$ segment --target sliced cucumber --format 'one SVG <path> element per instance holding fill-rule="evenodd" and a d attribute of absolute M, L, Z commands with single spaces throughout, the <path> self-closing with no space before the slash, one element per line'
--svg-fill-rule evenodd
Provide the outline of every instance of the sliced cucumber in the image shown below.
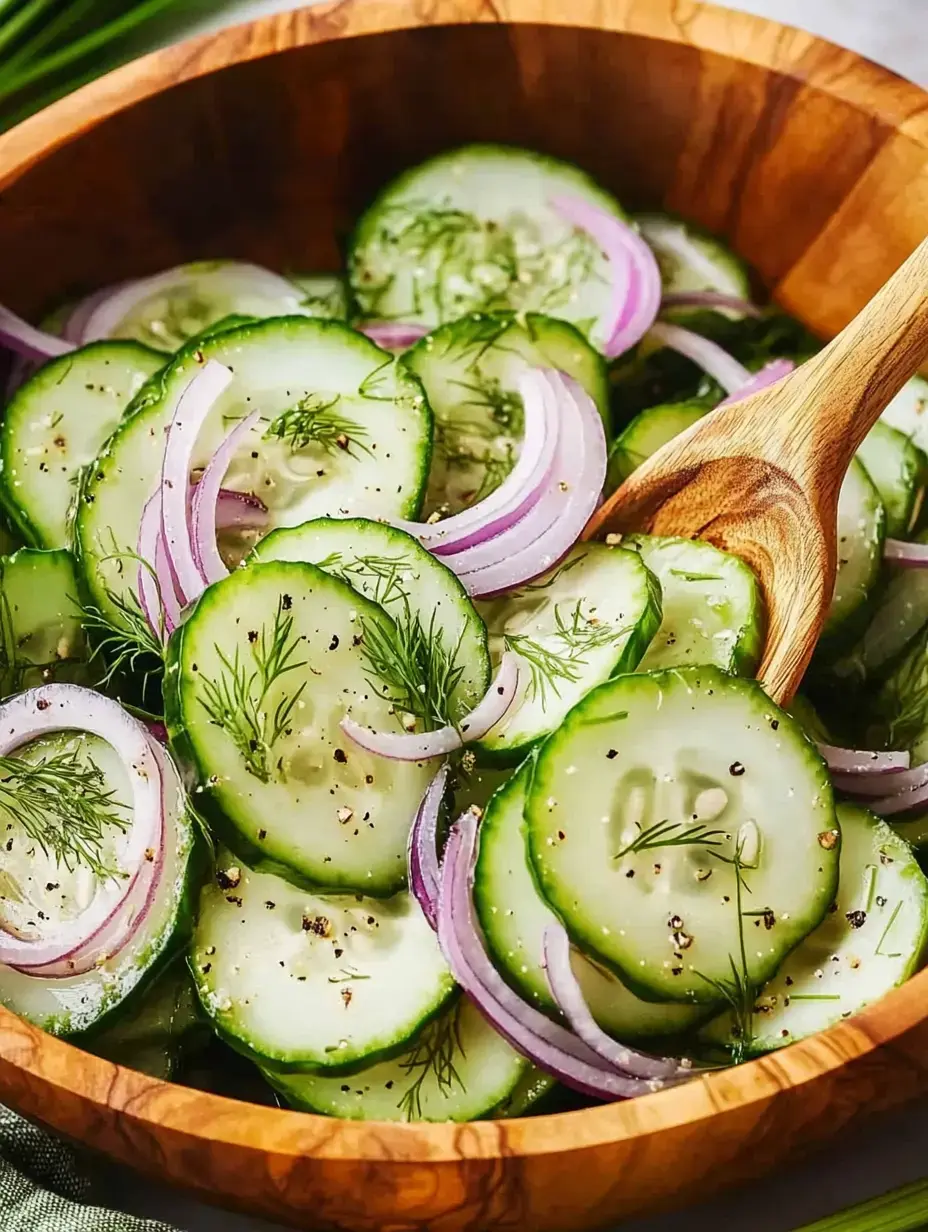
<path fill-rule="evenodd" d="M 435 768 L 432 764 L 391 761 L 365 752 L 340 731 L 339 722 L 347 714 L 375 728 L 399 727 L 392 705 L 372 686 L 361 646 L 366 626 L 393 627 L 383 610 L 341 581 L 310 564 L 278 560 L 250 566 L 211 586 L 170 641 L 165 679 L 165 714 L 172 745 L 198 777 L 196 803 L 253 868 L 270 868 L 292 878 L 335 889 L 389 896 L 405 884 L 407 832 Z"/>
<path fill-rule="evenodd" d="M 164 355 L 133 342 L 98 342 L 48 362 L 16 391 L 9 404 L 0 429 L 0 498 L 11 518 L 29 543 L 46 548 L 70 547 L 69 516 L 75 500 L 77 482 L 82 468 L 92 461 L 119 423 L 131 399 L 151 376 L 165 364 Z"/>
<path fill-rule="evenodd" d="M 430 645 L 445 652 L 451 673 L 460 676 L 449 698 L 449 720 L 458 720 L 470 711 L 484 695 L 491 680 L 486 627 L 456 575 L 409 534 L 385 524 L 362 519 L 318 519 L 297 527 L 273 531 L 255 549 L 252 559 L 258 562 L 273 560 L 306 561 L 341 579 L 367 598 L 383 607 L 397 623 L 411 629 L 417 621 Z"/>
<path fill-rule="evenodd" d="M 637 669 L 643 671 L 687 665 L 712 664 L 739 675 L 753 676 L 763 648 L 765 618 L 761 592 L 753 571 L 738 558 L 699 541 L 632 534 L 621 541 L 624 548 L 638 552 L 661 585 L 663 623 Z"/>
<path fill-rule="evenodd" d="M 336 274 L 295 274 L 290 276 L 290 281 L 301 291 L 300 308 L 305 315 L 330 319 L 346 320 L 349 315 L 349 292 L 344 277 Z"/>
<path fill-rule="evenodd" d="M 198 440 L 194 469 L 206 464 L 233 423 L 258 406 L 265 418 L 236 456 L 224 482 L 227 487 L 256 494 L 268 508 L 270 527 L 296 525 L 316 516 L 416 517 L 424 488 L 430 458 L 431 416 L 417 379 L 367 339 L 339 322 L 290 317 L 241 327 L 208 338 L 187 349 L 139 396 L 131 413 L 95 461 L 81 490 L 75 529 L 83 585 L 91 602 L 118 625 L 125 623 L 117 604 L 134 572 L 125 568 L 119 554 L 133 553 L 142 509 L 159 481 L 164 435 L 180 393 L 206 358 L 231 366 L 236 377 L 220 400 Z"/>
<path fill-rule="evenodd" d="M 321 896 L 295 887 L 277 876 L 240 867 L 221 853 L 215 881 L 203 889 L 191 961 L 200 999 L 216 1030 L 236 1049 L 275 1069 L 326 1074 L 342 1073 L 400 1053 L 412 1037 L 443 1009 L 455 987 L 434 935 L 414 898 L 406 892 L 378 901 L 359 895 Z"/>
<path fill-rule="evenodd" d="M 928 455 L 928 380 L 917 375 L 908 381 L 897 396 L 892 400 L 881 416 L 882 421 L 897 429 L 910 438 L 914 445 Z"/>
<path fill-rule="evenodd" d="M 882 500 L 886 514 L 886 534 L 892 537 L 905 537 L 910 531 L 919 506 L 928 465 L 928 459 L 907 435 L 879 420 L 871 430 L 858 450 L 857 456 L 864 465 Z"/>
<path fill-rule="evenodd" d="M 531 1071 L 536 1081 L 539 1073 L 494 1030 L 470 1001 L 462 996 L 422 1030 L 405 1053 L 346 1077 L 264 1073 L 270 1082 L 295 1108 L 350 1119 L 385 1121 L 470 1121 L 490 1116 L 509 1099 Z"/>
<path fill-rule="evenodd" d="M 861 462 L 854 458 L 841 486 L 838 507 L 838 557 L 835 590 L 826 620 L 820 645 L 822 649 L 831 650 L 853 635 L 864 605 L 880 574 L 886 520 L 884 507 L 876 487 Z"/>
<path fill-rule="evenodd" d="M 548 1013 L 557 1014 L 559 1009 L 550 991 L 543 965 L 542 942 L 545 928 L 556 918 L 537 890 L 529 867 L 523 824 L 523 810 L 533 768 L 531 757 L 491 799 L 482 818 L 474 885 L 474 901 L 488 949 L 499 971 L 528 1001 Z M 590 1009 L 600 1026 L 618 1039 L 625 1040 L 683 1033 L 706 1015 L 704 1007 L 643 1001 L 628 990 L 617 976 L 575 949 L 572 953 L 572 966 Z"/>
<path fill-rule="evenodd" d="M 205 1041 L 207 1030 L 185 955 L 179 956 L 146 988 L 137 1001 L 105 1029 L 91 1036 L 86 1045 L 91 1052 L 119 1064 L 162 1079 L 172 1079 L 185 1058 Z"/>
<path fill-rule="evenodd" d="M 888 578 L 868 612 L 868 623 L 853 648 L 830 665 L 829 672 L 840 681 L 870 681 L 877 679 L 888 670 L 928 622 L 928 572 L 922 569 L 890 566 L 887 570 Z M 928 543 L 928 531 L 916 536 L 916 542 Z"/>
<path fill-rule="evenodd" d="M 532 1065 L 530 1065 L 507 1098 L 491 1112 L 491 1119 L 512 1119 L 553 1110 L 549 1106 L 559 1089 L 557 1081 L 550 1075 Z"/>
<path fill-rule="evenodd" d="M 700 419 L 711 409 L 706 399 L 694 398 L 686 401 L 663 404 L 642 410 L 618 435 L 610 450 L 606 490 L 611 491 L 619 487 L 625 479 L 656 451 Z"/>
<path fill-rule="evenodd" d="M 22 548 L 11 556 L 0 558 L 0 695 L 5 696 L 55 680 L 85 683 L 89 677 L 73 557 L 67 550 L 44 551 L 28 548 Z"/>
<path fill-rule="evenodd" d="M 0 966 L 0 1002 L 17 1015 L 53 1034 L 71 1036 L 100 1031 L 118 1022 L 157 973 L 188 944 L 195 901 L 203 866 L 180 780 L 171 760 L 165 756 L 168 835 L 166 844 L 164 870 L 147 917 L 127 946 L 86 974 L 56 978 L 37 977 Z M 124 771 L 111 747 L 92 737 L 68 735 L 35 742 L 23 748 L 26 756 L 52 746 L 66 750 L 81 743 L 92 755 L 116 793 L 115 799 L 126 801 L 128 787 Z M 77 877 L 61 866 L 42 871 L 35 855 L 25 869 L 19 892 L 30 883 L 38 900 L 61 911 L 67 904 L 46 886 L 69 885 L 69 894 L 77 894 L 81 866 L 76 866 Z M 8 895 L 11 865 L 6 863 L 3 870 Z"/>
<path fill-rule="evenodd" d="M 503 480 L 519 455 L 524 431 L 524 414 L 518 387 L 520 377 L 530 367 L 552 367 L 574 377 L 595 401 L 608 428 L 609 412 L 607 375 L 604 360 L 571 324 L 535 313 L 517 319 L 512 313 L 472 314 L 436 329 L 405 353 L 404 361 L 421 380 L 435 419 L 435 443 L 424 512 L 453 513 L 483 498 Z"/>
<path fill-rule="evenodd" d="M 647 998 L 717 1004 L 737 972 L 747 985 L 764 982 L 797 943 L 821 922 L 836 890 L 840 838 L 828 775 L 823 761 L 795 722 L 768 699 L 757 682 L 735 679 L 710 666 L 620 677 L 601 686 L 581 701 L 539 751 L 525 812 L 530 854 L 542 893 L 566 925 L 576 943 L 614 969 L 635 992 Z M 756 908 L 771 922 L 758 939 L 750 929 L 742 952 L 742 913 Z"/>
<path fill-rule="evenodd" d="M 658 628 L 661 618 L 660 586 L 637 554 L 595 543 L 577 545 L 555 569 L 507 596 L 478 604 L 489 630 L 491 658 L 497 662 L 507 648 L 519 656 L 520 681 L 518 697 L 488 735 L 473 745 L 479 759 L 502 765 L 517 765 L 525 753 L 559 725 L 566 713 L 588 690 L 616 673 L 635 670 Z"/>
<path fill-rule="evenodd" d="M 131 339 L 164 352 L 173 352 L 217 322 L 231 315 L 260 319 L 302 313 L 302 291 L 287 280 L 267 269 L 245 262 L 225 260 L 209 260 L 180 265 L 115 291 L 110 300 L 104 302 L 88 320 L 83 333 L 88 339 L 111 338 Z"/>
<path fill-rule="evenodd" d="M 664 291 L 671 292 L 715 291 L 747 300 L 751 299 L 750 276 L 746 266 L 721 240 L 672 215 L 657 213 L 635 215 L 635 221 L 645 239 L 654 251 L 660 266 Z M 726 315 L 741 316 L 729 310 Z M 673 309 L 674 315 L 682 310 Z"/>
<path fill-rule="evenodd" d="M 928 938 L 928 884 L 909 846 L 884 823 L 866 810 L 843 803 L 837 807 L 842 836 L 839 887 L 834 910 L 785 960 L 776 974 L 757 994 L 749 1021 L 726 1014 L 706 1027 L 705 1038 L 748 1053 L 768 1052 L 825 1029 L 849 1017 L 908 979 L 921 967 Z M 747 939 L 764 926 L 762 920 L 756 919 Z"/>
<path fill-rule="evenodd" d="M 476 143 L 451 150 L 405 172 L 380 192 L 357 226 L 349 256 L 351 287 L 363 317 L 393 319 L 434 327 L 476 311 L 547 312 L 579 326 L 599 348 L 607 341 L 596 332 L 613 291 L 607 259 L 590 237 L 569 225 L 550 203 L 557 196 L 575 196 L 621 218 L 620 205 L 581 170 L 565 162 L 516 147 Z"/>

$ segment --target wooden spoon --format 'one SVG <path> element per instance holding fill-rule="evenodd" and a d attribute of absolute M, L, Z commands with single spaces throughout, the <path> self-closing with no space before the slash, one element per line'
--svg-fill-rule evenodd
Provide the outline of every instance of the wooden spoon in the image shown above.
<path fill-rule="evenodd" d="M 786 703 L 797 689 L 821 631 L 835 586 L 837 503 L 842 480 L 860 443 L 893 397 L 928 357 L 928 243 L 926 239 L 849 325 L 827 347 L 779 382 L 738 402 L 715 410 L 649 458 L 592 517 L 583 538 L 633 530 L 703 539 L 744 559 L 757 573 L 766 599 L 768 622 L 764 652 L 758 673 L 772 699 Z"/>

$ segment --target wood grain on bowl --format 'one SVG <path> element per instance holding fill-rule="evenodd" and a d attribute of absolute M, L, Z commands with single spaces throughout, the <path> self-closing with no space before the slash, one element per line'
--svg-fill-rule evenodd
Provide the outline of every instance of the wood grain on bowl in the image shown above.
<path fill-rule="evenodd" d="M 30 314 L 100 284 L 206 255 L 246 256 L 278 268 L 337 268 L 340 240 L 372 190 L 405 165 L 462 140 L 512 140 L 576 160 L 632 205 L 661 203 L 727 235 L 785 306 L 824 336 L 839 330 L 924 236 L 928 227 L 928 96 L 888 72 L 805 34 L 686 0 L 346 0 L 282 15 L 161 52 L 119 70 L 0 137 L 0 299 Z M 78 1051 L 0 1011 L 0 1098 L 62 1133 L 209 1198 L 307 1227 L 366 1230 L 531 1228 L 537 1232 L 597 1227 L 631 1214 L 704 1198 L 718 1188 L 759 1175 L 797 1151 L 849 1129 L 861 1112 L 884 1108 L 928 1089 L 928 974 L 923 974 L 853 1020 L 768 1058 L 641 1100 L 561 1116 L 465 1125 L 381 1125 L 336 1121 L 231 1101 L 145 1078 Z"/>

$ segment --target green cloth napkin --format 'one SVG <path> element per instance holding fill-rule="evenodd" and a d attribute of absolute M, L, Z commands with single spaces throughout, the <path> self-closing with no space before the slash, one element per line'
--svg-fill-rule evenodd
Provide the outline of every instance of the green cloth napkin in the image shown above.
<path fill-rule="evenodd" d="M 93 1176 L 95 1170 L 79 1152 L 0 1106 L 0 1229 L 4 1232 L 178 1232 L 159 1221 L 141 1220 L 126 1214 L 91 1205 L 100 1186 Z"/>

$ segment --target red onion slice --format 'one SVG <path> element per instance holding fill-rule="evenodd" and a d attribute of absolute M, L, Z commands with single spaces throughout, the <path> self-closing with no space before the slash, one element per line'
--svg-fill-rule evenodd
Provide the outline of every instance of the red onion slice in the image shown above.
<path fill-rule="evenodd" d="M 893 775 L 894 772 L 907 770 L 910 764 L 910 754 L 905 751 L 886 752 L 850 749 L 819 742 L 817 746 L 830 771 L 837 774 L 852 775 Z"/>
<path fill-rule="evenodd" d="M 736 296 L 710 290 L 667 292 L 663 295 L 661 307 L 670 309 L 678 307 L 708 308 L 734 311 L 745 317 L 759 318 L 763 315 L 761 309 L 749 301 Z"/>
<path fill-rule="evenodd" d="M 437 846 L 438 818 L 448 776 L 449 768 L 447 763 L 441 767 L 432 780 L 423 797 L 410 832 L 407 850 L 407 865 L 410 888 L 428 922 L 434 931 L 437 927 L 437 909 L 440 869 Z"/>
<path fill-rule="evenodd" d="M 345 735 L 368 752 L 394 760 L 415 762 L 445 755 L 486 734 L 504 717 L 517 694 L 519 678 L 518 656 L 513 652 L 506 651 L 501 659 L 499 668 L 485 695 L 477 705 L 457 726 L 448 725 L 434 731 L 422 733 L 402 733 L 375 731 L 358 723 L 349 716 L 342 719 L 340 726 Z"/>
<path fill-rule="evenodd" d="M 208 360 L 189 382 L 180 395 L 167 436 L 161 475 L 161 502 L 162 532 L 169 563 L 175 577 L 182 605 L 189 603 L 199 596 L 209 581 L 197 566 L 192 547 L 188 506 L 188 490 L 193 454 L 201 429 L 217 401 L 233 381 L 232 370 L 214 360 Z"/>
<path fill-rule="evenodd" d="M 122 907 L 102 929 L 64 960 L 40 967 L 18 968 L 31 976 L 47 978 L 64 978 L 83 974 L 107 959 L 114 957 L 130 944 L 148 915 L 161 883 L 164 868 L 169 807 L 169 792 L 168 775 L 177 773 L 166 752 L 149 732 L 148 739 L 159 768 L 162 803 L 157 845 L 147 851 L 142 869 Z"/>
<path fill-rule="evenodd" d="M 490 541 L 445 559 L 471 596 L 486 597 L 515 588 L 552 568 L 575 543 L 596 508 L 606 475 L 607 447 L 601 417 L 590 396 L 575 382 L 553 371 L 548 377 L 558 388 L 563 413 L 557 455 L 546 490 L 536 507 L 506 532 Z"/>
<path fill-rule="evenodd" d="M 75 349 L 73 343 L 35 327 L 4 306 L 0 305 L 0 345 L 27 360 L 42 362 L 69 353 Z"/>
<path fill-rule="evenodd" d="M 604 1100 L 631 1098 L 659 1090 L 669 1082 L 658 1079 L 639 1080 L 617 1072 L 576 1036 L 529 1005 L 505 983 L 487 956 L 474 913 L 471 890 L 476 853 L 477 817 L 466 811 L 452 828 L 441 869 L 438 915 L 438 940 L 453 975 L 486 1019 L 515 1049 L 566 1084 L 586 1094 Z"/>
<path fill-rule="evenodd" d="M 757 372 L 753 374 L 747 382 L 719 404 L 719 406 L 726 406 L 741 400 L 774 384 L 795 369 L 795 364 L 792 360 L 781 358 L 770 361 Z"/>
<path fill-rule="evenodd" d="M 63 324 L 61 332 L 63 337 L 77 346 L 83 345 L 89 340 L 86 334 L 86 327 L 98 309 L 117 292 L 131 284 L 127 282 L 121 282 L 97 290 L 78 301 L 69 312 Z"/>
<path fill-rule="evenodd" d="M 0 706 L 0 755 L 7 755 L 38 736 L 64 731 L 90 732 L 111 745 L 124 765 L 130 787 L 131 801 L 126 848 L 121 858 L 127 876 L 121 880 L 111 879 L 101 886 L 89 907 L 78 918 L 54 929 L 42 940 L 25 940 L 0 930 L 0 962 L 28 970 L 67 959 L 99 933 L 123 907 L 145 865 L 145 850 L 156 848 L 161 815 L 161 771 L 146 730 L 116 702 L 92 690 L 75 685 L 53 684 L 21 693 Z"/>
<path fill-rule="evenodd" d="M 550 372 L 531 368 L 520 377 L 519 391 L 524 407 L 524 437 L 518 460 L 502 484 L 479 503 L 435 524 L 396 522 L 397 526 L 411 534 L 437 555 L 449 555 L 483 542 L 511 527 L 538 503 L 554 462 L 560 433 L 561 408 Z"/>
<path fill-rule="evenodd" d="M 193 553 L 201 574 L 210 585 L 229 575 L 217 547 L 217 510 L 222 482 L 240 444 L 262 417 L 257 409 L 236 425 L 229 433 L 209 462 L 193 492 L 190 519 Z"/>
<path fill-rule="evenodd" d="M 865 796 L 861 802 L 872 811 L 883 817 L 893 816 L 918 809 L 924 809 L 928 803 L 928 773 L 917 782 L 913 779 L 911 787 L 892 790 L 885 795 L 873 798 L 869 793 L 860 793 L 857 787 L 854 793 Z M 893 779 L 885 780 L 888 785 L 893 783 Z"/>
<path fill-rule="evenodd" d="M 659 1058 L 637 1051 L 619 1043 L 601 1029 L 591 1014 L 580 986 L 572 970 L 570 958 L 570 938 L 560 923 L 553 922 L 546 927 L 543 938 L 544 963 L 548 982 L 552 995 L 576 1035 L 610 1066 L 635 1078 L 648 1079 L 691 1077 L 694 1071 L 691 1063 L 687 1059 Z"/>
<path fill-rule="evenodd" d="M 835 773 L 832 777 L 834 787 L 846 794 L 866 800 L 871 797 L 877 799 L 897 796 L 917 790 L 928 783 L 928 763 L 923 763 L 910 769 L 903 769 L 893 772 L 864 775 L 852 773 Z"/>
<path fill-rule="evenodd" d="M 359 331 L 385 350 L 392 351 L 402 351 L 412 346 L 429 332 L 428 327 L 417 324 L 386 321 L 378 322 L 367 322 L 358 327 Z"/>
<path fill-rule="evenodd" d="M 609 308 L 600 323 L 603 339 L 603 350 L 607 358 L 613 359 L 636 345 L 654 323 L 660 307 L 661 295 L 661 279 L 659 266 L 652 250 L 634 227 L 578 196 L 556 196 L 550 203 L 553 209 L 576 228 L 587 232 L 600 248 L 609 262 L 612 281 L 612 296 Z"/>
<path fill-rule="evenodd" d="M 161 493 L 159 489 L 145 505 L 140 523 L 137 552 L 141 562 L 138 568 L 138 591 L 141 608 L 155 636 L 165 642 L 180 622 L 180 605 L 175 594 L 173 577 L 169 567 L 161 530 Z"/>
<path fill-rule="evenodd" d="M 752 378 L 752 374 L 730 354 L 711 340 L 683 327 L 665 322 L 658 322 L 650 329 L 648 337 L 678 352 L 699 366 L 731 395 L 744 388 Z"/>
<path fill-rule="evenodd" d="M 928 568 L 928 544 L 909 542 L 891 538 L 886 538 L 884 546 L 884 558 L 896 565 L 912 568 Z"/>
<path fill-rule="evenodd" d="M 220 492 L 216 507 L 216 527 L 218 531 L 237 529 L 265 529 L 268 524 L 268 509 L 259 498 L 250 494 L 223 488 Z"/>

